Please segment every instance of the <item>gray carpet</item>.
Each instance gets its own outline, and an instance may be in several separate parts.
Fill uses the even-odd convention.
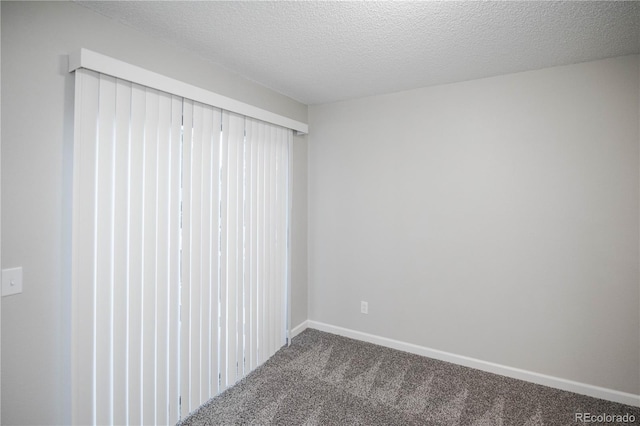
[[[529,383],[314,330],[308,329],[292,340],[291,346],[282,349],[263,365],[233,387],[208,402],[182,421],[182,426],[247,424],[256,425],[418,425],[527,426],[584,424],[575,420],[575,413],[589,413],[593,415],[634,415],[635,423],[608,422],[603,424],[639,424],[640,409]]]

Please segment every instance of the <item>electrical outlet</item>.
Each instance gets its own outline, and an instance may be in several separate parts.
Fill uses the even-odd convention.
[[[368,314],[368,302],[364,301],[361,301],[361,313],[364,314]]]

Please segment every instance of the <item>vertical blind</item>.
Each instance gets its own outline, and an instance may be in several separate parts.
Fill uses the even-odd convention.
[[[247,374],[275,353],[286,341],[289,264],[290,158],[292,131],[86,69],[77,69],[76,74],[74,160],[72,292],[73,296],[73,420],[75,424],[172,424]]]

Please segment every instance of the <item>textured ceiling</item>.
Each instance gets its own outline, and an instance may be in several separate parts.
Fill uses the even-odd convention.
[[[109,17],[197,54],[230,70],[306,104],[316,104],[414,88],[640,52],[640,2],[206,2],[160,2],[84,1],[79,3]]]

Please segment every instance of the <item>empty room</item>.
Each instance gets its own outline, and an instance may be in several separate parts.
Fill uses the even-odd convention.
[[[640,421],[640,2],[483,2],[7,1],[0,1],[1,85],[0,195],[2,294],[0,309],[0,422],[4,425],[395,425],[522,426],[598,424],[637,425]]]

